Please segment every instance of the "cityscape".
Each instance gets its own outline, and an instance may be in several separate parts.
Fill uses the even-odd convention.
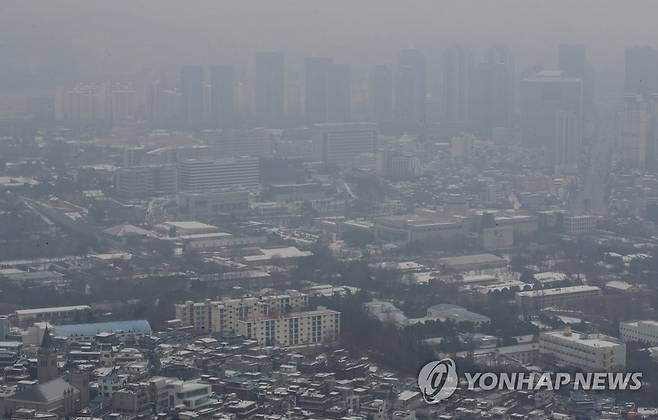
[[[499,2],[442,0],[302,2],[297,0],[88,2],[80,0],[29,2],[10,0],[0,6],[0,419],[49,420],[239,420],[658,419],[658,36],[651,21],[658,9],[652,2],[503,0]]]

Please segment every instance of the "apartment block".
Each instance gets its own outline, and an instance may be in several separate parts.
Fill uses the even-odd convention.
[[[183,325],[193,326],[196,333],[203,334],[233,335],[239,333],[239,321],[263,317],[274,316],[304,309],[308,306],[308,295],[295,291],[290,291],[288,294],[256,297],[249,297],[238,299],[227,299],[215,301],[209,300],[198,302],[188,301],[182,304],[175,304],[175,310],[176,318],[180,320]]]
[[[238,328],[240,335],[257,341],[259,345],[269,346],[273,345],[280,346],[287,346],[317,344],[334,342],[338,339],[340,332],[340,313],[323,307],[319,307],[314,311],[293,312],[278,316],[265,316],[254,319],[247,319],[238,321]]]

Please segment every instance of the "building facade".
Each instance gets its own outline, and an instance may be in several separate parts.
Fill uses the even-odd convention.
[[[283,346],[308,345],[315,344],[332,343],[338,340],[340,333],[340,313],[321,307],[312,311],[294,312],[279,316],[271,317],[263,317],[238,321],[238,332],[244,337],[258,341],[259,345],[272,346],[270,345]]]
[[[541,355],[548,355],[561,363],[581,369],[587,372],[600,372],[623,371],[626,365],[626,345],[617,339],[601,334],[581,334],[568,329],[564,331],[554,331],[542,333],[539,340],[539,350]]]
[[[252,297],[237,299],[226,299],[218,301],[207,300],[202,302],[196,302],[188,301],[182,304],[175,305],[176,318],[181,321],[183,325],[193,326],[196,333],[203,334],[233,335],[239,333],[239,321],[282,314],[292,311],[299,311],[308,307],[308,294],[292,291],[286,294],[270,296]]]

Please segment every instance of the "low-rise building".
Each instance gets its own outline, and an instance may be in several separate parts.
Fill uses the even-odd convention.
[[[438,267],[448,271],[467,271],[497,268],[501,268],[507,266],[508,262],[506,259],[492,254],[476,254],[472,255],[467,255],[451,257],[440,258],[437,263]]]
[[[588,334],[573,332],[568,328],[563,331],[554,331],[542,333],[539,340],[539,349],[541,354],[550,356],[560,363],[582,369],[588,372],[607,372],[624,370],[626,365],[626,345],[620,340],[601,334]]]
[[[658,321],[652,320],[640,320],[636,321],[620,322],[619,329],[621,339],[626,342],[636,342],[647,343],[651,345],[658,345]]]
[[[601,295],[601,288],[594,286],[580,285],[567,287],[546,289],[538,289],[534,290],[517,292],[515,296],[517,305],[522,312],[534,312],[547,307],[569,307],[581,304],[588,299]]]
[[[573,235],[577,235],[589,233],[595,229],[598,218],[592,215],[581,215],[579,216],[568,216],[564,218],[564,229],[566,234]]]
[[[78,305],[74,306],[54,307],[15,310],[15,314],[18,324],[25,325],[40,321],[57,322],[68,321],[87,318],[91,312],[91,307],[87,305]]]
[[[447,240],[466,234],[466,228],[464,224],[459,221],[414,215],[407,215],[405,216],[389,216],[376,219],[374,229],[376,238],[383,241],[398,242],[404,243],[430,239]]]

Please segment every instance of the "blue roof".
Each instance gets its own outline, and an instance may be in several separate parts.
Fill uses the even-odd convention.
[[[87,336],[92,336],[101,333],[129,332],[144,333],[151,333],[152,331],[150,324],[145,320],[131,320],[127,321],[119,321],[92,323],[62,325],[54,326],[55,336],[64,337]]]

